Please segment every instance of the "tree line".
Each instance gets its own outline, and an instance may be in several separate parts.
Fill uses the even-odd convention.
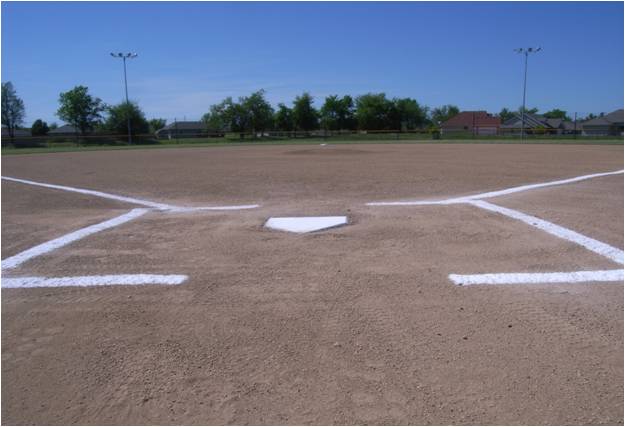
[[[221,131],[247,133],[262,133],[266,131],[311,131],[321,129],[333,131],[346,130],[391,130],[400,131],[435,128],[461,111],[456,105],[446,105],[431,109],[411,98],[388,98],[385,93],[369,93],[355,97],[334,95],[327,96],[319,109],[314,107],[314,98],[307,91],[295,97],[290,106],[280,102],[275,109],[267,100],[265,91],[261,89],[247,96],[240,97],[235,101],[231,96],[211,106],[201,119],[208,131]],[[59,95],[59,108],[55,114],[67,124],[72,125],[81,136],[93,132],[123,135],[128,133],[127,123],[130,118],[132,136],[151,133],[166,126],[165,119],[153,119],[148,121],[138,104],[134,102],[107,105],[99,98],[92,95],[85,86],[78,86]],[[10,136],[24,124],[25,110],[24,103],[18,96],[11,82],[2,83],[2,124],[6,126]],[[33,136],[45,135],[55,126],[38,119],[30,127]],[[571,120],[566,111],[554,109],[543,113],[544,117]],[[504,107],[498,114],[503,122],[522,112],[520,107],[516,112]],[[537,114],[538,108],[524,110],[530,114]],[[591,114],[583,120],[597,117]]]

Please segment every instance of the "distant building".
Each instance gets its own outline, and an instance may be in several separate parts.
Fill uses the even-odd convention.
[[[507,120],[500,126],[500,134],[520,134],[522,127],[527,134],[551,134],[556,135],[581,133],[582,127],[581,122],[576,123],[568,120],[557,118],[547,118],[541,115],[526,113],[524,116],[519,113],[515,113],[513,117]]]
[[[30,137],[31,133],[30,129],[14,129],[14,137]],[[2,126],[1,130],[1,134],[2,138],[9,138],[9,132],[7,127],[3,126]]]
[[[55,129],[51,129],[48,133],[49,136],[54,136],[58,137],[63,136],[74,136],[80,133],[81,132],[74,127],[74,126],[66,124]]]
[[[221,131],[211,130],[207,129],[206,124],[200,121],[181,121],[175,122],[169,124],[155,132],[156,137],[160,139],[191,138],[197,138],[215,136],[222,136],[225,134]]]
[[[464,111],[451,118],[441,124],[441,134],[460,133],[471,133],[475,135],[497,135],[501,122],[499,117],[495,116],[484,111]]]
[[[582,123],[583,133],[584,135],[595,136],[623,136],[624,122],[624,109],[619,109],[606,115],[589,120]]]

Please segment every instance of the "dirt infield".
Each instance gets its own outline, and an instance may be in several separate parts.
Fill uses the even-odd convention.
[[[2,176],[105,192],[179,206],[260,204],[256,209],[224,211],[148,211],[140,217],[37,256],[3,273],[3,278],[29,276],[63,277],[134,274],[187,275],[189,280],[178,286],[121,286],[2,289],[2,423],[7,424],[623,424],[623,283],[612,282],[468,286],[454,286],[448,274],[568,272],[623,269],[606,257],[517,220],[467,204],[412,206],[366,206],[366,202],[442,199],[623,169],[623,146],[417,145],[316,146],[310,147],[269,146],[75,153],[3,157]],[[113,218],[140,206],[86,195],[2,180],[2,259],[81,228]],[[618,174],[492,198],[488,202],[529,214],[623,250],[623,174]],[[271,216],[348,215],[349,226],[301,235],[263,229],[263,223]]]

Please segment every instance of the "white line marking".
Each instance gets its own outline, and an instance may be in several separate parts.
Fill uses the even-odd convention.
[[[454,284],[462,286],[477,285],[494,285],[517,284],[561,283],[600,282],[613,282],[623,284],[624,278],[624,270],[619,270],[580,271],[570,272],[538,273],[502,273],[466,275],[450,274],[449,278]]]
[[[167,210],[167,212],[175,213],[180,212],[184,213],[184,212],[207,211],[218,211],[241,210],[254,209],[259,207],[261,205],[255,204],[250,205],[243,205],[221,206],[217,206],[213,207],[209,206],[203,207],[173,207]]]
[[[90,235],[122,224],[143,215],[150,210],[142,208],[136,208],[127,213],[109,220],[83,228],[60,237],[36,246],[6,259],[1,262],[1,269],[3,270],[15,268],[24,262],[30,259],[44,254],[83,238]]]
[[[535,184],[531,184],[495,191],[478,194],[470,196],[450,198],[451,199],[437,200],[407,201],[403,202],[375,202],[367,203],[368,206],[401,206],[424,205],[445,205],[450,204],[465,203],[486,198],[491,198],[519,192],[531,190],[544,187],[562,185],[581,181],[604,176],[615,175],[624,173],[624,170],[609,172],[580,176],[568,179]]]
[[[591,251],[603,256],[619,264],[624,264],[624,251],[571,230],[555,224],[527,214],[480,200],[469,202],[475,206],[513,218],[519,220],[553,235],[580,245]]]
[[[1,178],[5,180],[49,188],[85,194],[124,202],[146,206],[158,209],[169,209],[174,207],[170,205],[144,200],[97,191],[78,188],[38,182],[15,178],[3,176]]]
[[[70,286],[77,287],[102,286],[119,285],[179,285],[189,278],[185,275],[166,275],[144,274],[126,274],[124,275],[79,276],[73,277],[61,277],[57,278],[33,277],[2,278],[1,283],[1,288],[26,288],[49,287],[66,287]]]

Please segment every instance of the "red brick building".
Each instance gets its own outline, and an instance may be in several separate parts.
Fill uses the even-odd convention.
[[[484,111],[464,111],[451,118],[441,124],[441,134],[458,133],[470,133],[476,135],[497,135],[501,122],[500,118]]]

